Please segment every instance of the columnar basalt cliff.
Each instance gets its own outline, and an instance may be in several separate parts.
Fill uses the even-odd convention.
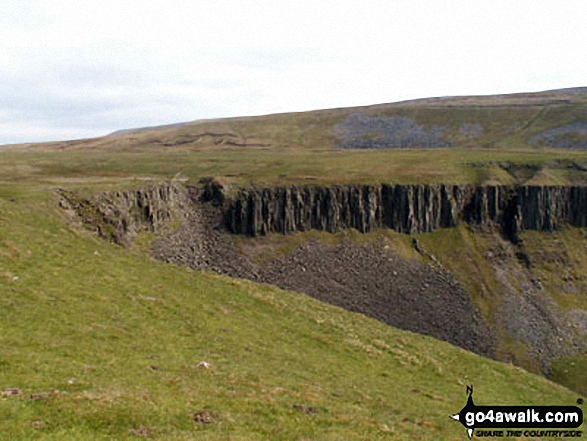
[[[549,372],[551,360],[577,352],[582,344],[574,334],[585,327],[581,314],[575,321],[555,304],[541,285],[538,273],[533,273],[531,260],[519,238],[523,230],[551,231],[565,224],[587,227],[587,187],[535,186],[371,185],[281,187],[241,189],[234,194],[213,179],[203,182],[204,188],[165,183],[134,190],[101,192],[86,199],[72,192],[59,191],[61,206],[77,214],[84,224],[99,235],[122,245],[130,244],[137,234],[143,232],[157,233],[151,245],[151,255],[160,260],[262,282],[305,293],[320,300],[373,317],[392,326],[432,336],[484,355],[511,361],[508,350],[500,347],[504,334],[528,349],[528,358],[545,373]],[[358,244],[345,240],[335,245],[309,241],[285,254],[278,253],[267,261],[258,261],[235,243],[234,234],[257,236],[275,232],[284,234],[314,229],[331,232],[352,228],[365,233],[377,228],[388,228],[405,233],[418,233],[453,227],[462,222],[483,226],[476,232],[496,239],[496,246],[480,250],[491,284],[483,282],[482,294],[496,296],[499,307],[484,317],[461,281],[434,256],[436,250],[414,247],[424,260],[404,258],[382,243]],[[557,255],[551,258],[564,269],[566,261]],[[246,241],[250,248],[261,244],[260,240]],[[497,229],[510,241],[500,239]],[[465,263],[475,270],[477,263]]]
[[[241,189],[228,205],[225,218],[228,230],[233,233],[255,236],[276,232],[285,234],[313,229],[334,232],[348,228],[354,228],[362,232],[384,227],[406,233],[420,233],[453,226],[462,221],[472,224],[496,223],[507,237],[516,242],[520,230],[534,230],[551,231],[564,223],[582,227],[587,226],[587,187],[537,186],[483,186],[479,187],[456,185],[384,185],[279,187],[259,189],[252,188]]]

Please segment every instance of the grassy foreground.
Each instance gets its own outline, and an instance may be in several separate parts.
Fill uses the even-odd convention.
[[[342,184],[353,183],[442,184],[509,185],[513,184],[544,185],[585,184],[587,173],[576,169],[574,163],[587,164],[587,151],[532,149],[508,150],[482,149],[471,150],[456,148],[428,150],[409,149],[403,150],[344,151],[338,150],[283,148],[261,149],[224,148],[213,150],[192,150],[181,148],[169,148],[164,150],[112,151],[49,151],[41,147],[25,150],[0,149],[0,183],[38,183],[48,185],[103,185],[107,179],[117,183],[118,189],[126,181],[136,179],[170,179],[179,174],[196,184],[200,178],[215,176],[225,182],[239,186],[260,185],[283,185]],[[502,169],[501,164],[509,166],[509,171]]]
[[[477,404],[575,404],[577,395],[560,386],[509,365],[494,362],[433,339],[393,329],[365,317],[328,306],[301,295],[266,286],[164,264],[104,242],[67,224],[51,192],[43,190],[26,191],[5,187],[0,194],[0,393],[16,387],[22,394],[0,397],[0,439],[100,440],[153,438],[164,439],[243,440],[267,439],[276,440],[458,440],[465,439],[464,428],[447,417],[465,405],[465,384],[475,384]]]

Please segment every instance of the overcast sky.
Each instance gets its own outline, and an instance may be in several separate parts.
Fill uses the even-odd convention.
[[[251,0],[147,0],[0,0],[0,144],[98,136],[120,129],[201,119],[372,104],[433,96],[506,93],[587,85],[585,1],[416,0],[394,1],[297,0],[290,2]]]

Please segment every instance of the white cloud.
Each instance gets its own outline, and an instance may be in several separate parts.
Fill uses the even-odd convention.
[[[582,0],[560,2],[542,1],[465,0],[427,1],[319,1],[276,2],[267,0],[163,1],[112,0],[92,1],[54,0],[50,2],[3,0],[0,4],[0,143],[94,135],[116,129],[206,118],[370,104],[439,95],[504,93],[586,85],[587,69],[581,44],[587,39]]]
[[[39,140],[63,140],[87,138],[95,136],[95,130],[75,127],[55,127],[51,125],[47,125],[48,122],[33,120],[28,122],[10,122],[8,123],[0,122],[0,132],[6,140],[5,144],[32,142]]]

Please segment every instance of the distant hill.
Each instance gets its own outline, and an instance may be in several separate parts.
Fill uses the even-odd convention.
[[[70,149],[106,149],[110,150],[143,149],[157,149],[175,147],[194,149],[250,148],[261,147],[316,149],[376,149],[443,148],[449,147],[514,149],[535,147],[581,149],[587,149],[587,86],[533,93],[523,93],[503,95],[426,98],[387,104],[260,116],[197,121],[121,130],[101,138],[41,144],[47,148]]]

